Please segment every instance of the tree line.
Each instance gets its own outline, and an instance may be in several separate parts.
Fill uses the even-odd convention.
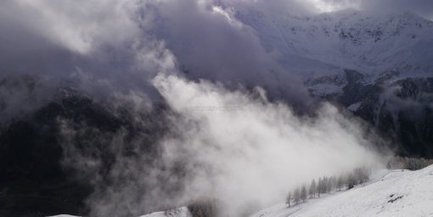
[[[345,189],[350,189],[357,185],[367,182],[369,179],[370,174],[370,170],[365,168],[358,168],[351,172],[343,175],[337,176],[332,176],[328,177],[326,176],[316,179],[312,180],[309,185],[305,184],[302,185],[287,194],[286,203],[288,207],[292,206],[297,205],[302,202],[306,202],[308,199],[315,198],[320,198],[324,194],[337,190],[338,191]]]

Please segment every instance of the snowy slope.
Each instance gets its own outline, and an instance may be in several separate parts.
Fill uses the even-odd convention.
[[[332,194],[320,199],[311,200],[303,204],[288,209],[283,203],[257,213],[251,217],[311,217],[315,216],[326,217],[348,217],[352,216],[361,217],[368,217],[375,216],[386,217],[391,216],[395,217],[399,216],[403,217],[412,216],[422,217],[433,216],[433,166],[417,171],[391,171],[382,178],[371,182],[364,186],[360,186],[344,192]]]
[[[60,214],[62,215],[48,216],[51,217],[78,217],[76,216],[64,214]]]
[[[189,208],[183,207],[166,211],[156,212],[149,214],[141,216],[142,217],[191,217],[191,215],[188,209]],[[58,215],[54,216],[49,216],[52,217],[77,217],[79,216],[65,215]]]
[[[348,217],[370,217],[374,216],[381,217],[433,217],[433,165],[424,169],[416,171],[404,171],[400,170],[386,171],[381,176],[362,186],[358,186],[353,189],[326,195],[319,199],[311,199],[305,203],[289,208],[283,203],[261,211],[250,217]],[[192,217],[186,206],[181,208],[163,212],[157,212],[141,216],[142,217]],[[70,217],[66,215],[59,215],[58,217]]]
[[[142,217],[191,217],[191,215],[188,209],[189,208],[183,207],[181,208],[175,209],[167,211],[159,212],[157,212],[141,216]]]

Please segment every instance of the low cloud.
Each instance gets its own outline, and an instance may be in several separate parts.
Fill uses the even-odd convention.
[[[155,30],[157,34],[165,43],[167,48],[171,50],[176,58],[178,66],[183,74],[190,79],[204,79],[223,83],[229,87],[236,87],[240,84],[249,88],[256,86],[261,86],[265,88],[276,98],[285,99],[301,106],[308,104],[310,100],[306,89],[303,85],[299,76],[281,67],[270,52],[264,49],[259,39],[252,28],[244,24],[236,18],[230,8],[220,6],[211,1],[203,1],[187,0],[182,2],[174,1],[163,1],[158,6],[159,15],[162,20]],[[271,8],[270,3],[257,2],[256,4],[266,5]]]
[[[133,132],[127,131],[128,127],[123,127],[115,132],[104,132],[90,126],[82,125],[78,127],[62,119],[60,123],[65,152],[64,165],[69,168],[75,168],[88,182],[93,184],[96,190],[87,200],[92,216],[137,216],[155,211],[188,205],[197,201],[208,200],[218,201],[220,211],[225,216],[241,216],[283,201],[288,191],[319,177],[343,174],[359,167],[381,168],[387,158],[376,151],[376,137],[369,135],[363,126],[353,119],[341,115],[335,107],[324,103],[314,116],[298,117],[286,103],[269,103],[263,89],[256,87],[253,91],[225,89],[223,85],[203,80],[199,81],[192,81],[173,75],[160,74],[152,81],[168,106],[163,111],[159,110],[150,113],[154,119],[148,117],[148,111],[130,109],[133,128],[146,130]],[[80,146],[87,147],[83,150],[73,141],[82,141]],[[92,134],[91,140],[79,140]],[[137,96],[133,97],[138,101],[147,100]],[[150,147],[158,147],[156,152]]]
[[[180,138],[171,138],[162,142],[165,151],[164,159],[167,164],[173,167],[183,161],[189,177],[184,184],[186,201],[202,197],[214,197],[224,202],[225,210],[232,216],[239,216],[249,204],[258,204],[260,208],[283,200],[288,190],[314,178],[346,172],[358,167],[377,167],[381,165],[380,156],[372,149],[374,140],[363,136],[363,129],[353,121],[342,116],[333,106],[325,104],[319,111],[317,117],[305,118],[296,117],[289,106],[282,103],[271,103],[259,95],[254,97],[241,91],[229,91],[220,86],[205,81],[193,82],[173,76],[159,76],[153,81],[172,109],[182,117],[172,126],[181,134]]]

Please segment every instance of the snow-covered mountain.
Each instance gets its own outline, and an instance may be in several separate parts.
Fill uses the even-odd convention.
[[[433,70],[433,55],[429,48],[433,46],[433,22],[409,12],[379,15],[353,10],[348,10],[311,16],[295,16],[281,14],[269,16],[251,8],[247,10],[239,10],[236,16],[244,23],[252,27],[257,33],[265,47],[270,50],[275,50],[282,54],[280,61],[289,63],[287,67],[294,62],[303,68],[313,67],[306,62],[316,62],[317,66],[332,66],[336,68],[352,69],[366,73],[379,73],[389,70],[398,70],[408,72],[425,72]]]
[[[363,11],[347,10],[310,16],[297,16],[281,13],[268,13],[251,7],[237,10],[235,14],[238,19],[255,30],[263,45],[268,51],[273,52],[281,64],[289,71],[296,72],[304,81],[314,95],[319,96],[326,96],[332,94],[341,94],[345,85],[349,83],[345,77],[345,70],[354,70],[364,75],[363,84],[372,84],[378,79],[394,79],[410,77],[424,77],[433,75],[433,53],[430,48],[433,47],[433,22],[410,12],[375,14]]]
[[[433,22],[410,12],[375,14],[363,11],[347,10],[310,16],[297,16],[281,13],[271,13],[251,7],[237,10],[235,16],[244,23],[255,30],[265,48],[273,53],[286,70],[296,72],[303,80],[309,91],[314,97],[333,101],[338,103],[373,125],[386,137],[390,138],[394,144],[402,145],[403,152],[419,156],[431,156],[433,144],[431,123],[432,117],[433,84],[431,79],[433,75]]]

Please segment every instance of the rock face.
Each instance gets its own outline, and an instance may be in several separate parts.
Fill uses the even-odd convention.
[[[431,104],[433,91],[432,87],[433,83],[433,78],[406,78],[393,81],[388,84],[387,91],[383,91],[374,98],[362,103],[358,110],[353,113],[371,122],[382,132],[392,138],[395,143],[399,143],[401,148],[400,153],[407,155],[426,157],[432,158],[433,154],[433,139],[432,135],[433,131],[433,118],[432,114],[433,108]]]
[[[91,186],[73,179],[71,175],[62,167],[61,162],[63,153],[59,138],[58,118],[65,118],[77,122],[81,120],[98,127],[103,131],[111,131],[120,127],[122,122],[96,106],[87,98],[71,97],[50,103],[23,120],[15,121],[1,131],[0,140],[1,147],[0,158],[0,183],[3,194],[0,199],[2,216],[20,216],[24,215],[41,216],[63,212],[80,214],[84,212],[84,199],[91,193]]]
[[[354,70],[344,70],[344,75],[336,78],[325,76],[309,82],[311,93],[317,97],[334,101],[350,110],[353,114],[363,119],[371,124],[387,139],[396,146],[396,150],[399,154],[420,157],[433,157],[433,118],[432,113],[433,109],[432,105],[433,99],[433,77],[400,77],[397,71],[385,73],[381,74],[378,78],[372,81],[367,81],[368,77]],[[320,91],[320,84],[329,84],[342,90],[329,93]]]
[[[134,155],[137,147],[141,149],[139,153],[156,155],[155,141],[165,132],[164,120],[159,116],[149,113],[140,117],[140,124],[135,124],[127,110],[114,111],[107,108],[87,97],[73,93],[67,93],[17,120],[12,121],[0,129],[0,216],[44,216],[65,213],[81,215],[88,213],[86,199],[96,190],[91,180],[99,178],[98,185],[102,186],[110,181],[110,172],[115,164],[117,159],[116,155]],[[112,141],[119,131],[125,132],[122,142],[116,148],[120,153],[114,153]],[[78,165],[77,160],[96,162],[98,166],[92,169],[86,168],[77,168],[77,165],[85,167],[85,163]],[[140,143],[133,147],[126,145],[135,138],[140,135]],[[66,136],[64,126],[67,122],[68,131],[76,133]],[[66,138],[75,142],[65,142]],[[90,170],[95,174],[87,174]],[[72,150],[76,153],[67,153]]]
[[[432,92],[433,78],[407,78],[394,81],[388,84],[388,87],[381,87],[376,83],[376,90],[382,91],[367,95],[359,101],[361,105],[353,113],[370,122],[385,135],[393,139],[393,143],[398,143],[401,149],[399,151],[401,154],[414,156],[433,157],[433,139],[432,135],[433,129],[433,121],[431,101]]]

